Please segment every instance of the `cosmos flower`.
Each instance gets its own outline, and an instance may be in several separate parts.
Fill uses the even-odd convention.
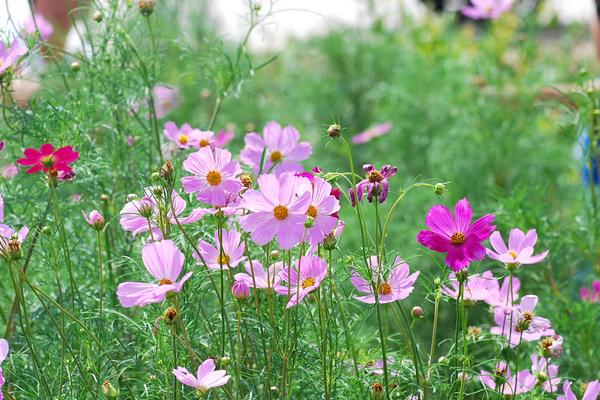
[[[526,393],[532,390],[536,383],[536,378],[530,371],[526,370],[519,371],[516,375],[513,376],[509,367],[504,361],[497,363],[496,369],[492,372],[482,370],[480,373],[480,379],[483,385],[492,390],[498,390],[501,394],[509,396]]]
[[[513,276],[512,287],[512,298],[509,293],[510,283],[510,277],[508,276],[503,279],[501,287],[498,279],[491,282],[490,288],[488,288],[488,297],[483,300],[492,307],[500,307],[511,306],[519,297],[518,292],[520,288],[520,280],[516,277]]]
[[[235,298],[239,300],[243,300],[249,297],[250,293],[250,289],[249,286],[245,280],[238,280],[236,279],[233,284],[231,289],[232,295]]]
[[[483,259],[485,255],[485,249],[481,243],[489,238],[495,228],[492,224],[495,218],[493,214],[488,214],[472,223],[472,210],[468,201],[466,197],[455,204],[454,218],[449,209],[442,205],[433,206],[427,214],[425,222],[429,229],[418,232],[417,239],[423,246],[438,252],[447,253],[446,264],[456,272],[469,266],[470,262]]]
[[[497,280],[493,275],[491,271],[486,271],[482,274],[469,275],[466,282],[465,281],[463,299],[466,301],[470,301],[474,302],[479,301],[484,301],[489,298],[494,289],[494,282],[497,287],[498,285]],[[449,273],[450,287],[446,286],[442,286],[442,292],[446,295],[455,299],[458,299],[459,293],[459,288],[460,284],[456,278],[455,273]]]
[[[283,268],[283,262],[276,262],[267,269],[266,270],[259,261],[253,260],[251,261],[246,261],[244,265],[246,273],[238,273],[234,276],[235,280],[244,280],[249,287],[254,287],[260,289],[271,289],[278,285],[281,279],[281,272]]]
[[[181,273],[185,258],[183,254],[171,240],[162,240],[164,241],[153,242],[145,245],[142,250],[142,256],[143,262],[147,270],[155,279],[157,283],[133,282],[126,282],[119,284],[117,291],[117,295],[122,306],[127,308],[137,306],[141,307],[153,303],[160,303],[171,293],[176,293],[180,292],[184,284],[191,276],[192,272],[185,274],[180,281],[177,281]]]
[[[592,290],[590,291],[587,287],[583,287],[580,289],[580,293],[581,299],[590,303],[600,303],[600,281],[593,281],[592,284]]]
[[[354,296],[356,300],[369,304],[375,304],[376,300],[371,282],[377,287],[378,298],[378,302],[383,304],[401,300],[409,296],[414,289],[414,284],[419,274],[418,271],[409,276],[409,265],[399,257],[395,259],[393,268],[389,274],[385,274],[379,264],[378,256],[372,256],[369,260],[371,275],[368,280],[359,275],[356,271],[352,274],[351,281],[356,290],[368,294],[361,296]]]
[[[98,210],[92,210],[89,214],[83,213],[84,218],[88,224],[96,230],[100,230],[104,227],[105,221],[104,217],[102,216]]]
[[[273,121],[266,124],[262,136],[254,132],[246,135],[244,139],[245,146],[240,155],[241,161],[253,169],[254,173],[258,175],[262,170],[262,173],[274,173],[278,175],[285,172],[300,172],[304,169],[299,162],[308,159],[312,153],[312,145],[308,142],[299,142],[300,136],[299,132],[291,124],[282,129],[279,123]],[[261,164],[263,161],[263,152],[264,154],[264,164],[261,170]]]
[[[152,91],[154,100],[156,116],[159,119],[163,118],[164,116],[172,110],[178,107],[180,102],[180,93],[178,89],[166,86],[159,86],[154,87]]]
[[[272,174],[261,175],[258,179],[259,190],[250,189],[245,192],[242,203],[242,207],[248,210],[249,214],[240,217],[240,224],[244,230],[251,233],[252,240],[261,246],[270,242],[276,235],[279,246],[283,249],[290,249],[304,238],[306,215],[311,199],[311,193],[305,190],[305,186],[302,182],[303,178],[287,173],[278,177]]]
[[[11,259],[20,258],[22,255],[22,245],[29,233],[29,229],[27,226],[23,226],[18,232],[13,228],[5,224],[0,223],[0,256],[1,256],[7,259]]]
[[[31,167],[25,173],[32,174],[41,171],[48,173],[55,171],[65,174],[72,174],[71,164],[79,158],[79,153],[73,150],[71,146],[62,147],[56,150],[52,144],[46,143],[39,150],[32,148],[25,149],[24,153],[25,157],[17,160],[18,164]]]
[[[461,10],[462,14],[472,19],[498,19],[503,14],[511,9],[513,0],[471,0],[472,5],[468,6],[464,6]]]
[[[526,295],[521,300],[520,305],[515,305],[512,307],[496,307],[494,310],[494,320],[497,325],[490,329],[490,333],[504,336],[509,339],[511,347],[515,347],[520,344],[522,340],[529,342],[538,340],[544,336],[550,336],[556,334],[551,327],[551,323],[548,319],[539,317],[533,313],[538,301],[538,297],[534,295]]]
[[[235,132],[227,130],[221,130],[215,135],[212,143],[215,147],[219,147],[223,148],[232,141],[235,136]]]
[[[532,371],[537,380],[537,383],[544,391],[554,393],[558,392],[558,386],[560,382],[560,378],[558,376],[558,371],[559,367],[555,364],[549,364],[546,358],[535,355],[531,355]]]
[[[311,219],[312,226],[307,230],[308,241],[313,245],[321,243],[325,237],[331,233],[337,224],[337,217],[333,216],[339,211],[340,207],[339,200],[332,194],[332,185],[319,176],[313,178],[312,183],[310,180],[306,180],[308,184],[306,190],[312,193],[311,203],[308,208],[306,213]]]
[[[379,170],[375,169],[373,165],[369,164],[364,164],[363,169],[367,177],[357,184],[356,189],[352,188],[349,190],[349,194],[353,208],[357,200],[361,202],[365,194],[369,202],[372,202],[374,198],[377,198],[378,203],[382,203],[386,201],[388,194],[389,186],[388,179],[397,173],[397,168],[389,165],[385,165]]]
[[[560,356],[562,352],[563,340],[562,336],[554,334],[554,335],[545,337],[540,340],[540,352],[543,357],[553,357],[555,358]]]
[[[317,256],[308,255],[310,256],[304,256],[294,262],[293,267],[282,269],[280,283],[275,286],[275,291],[281,295],[289,295],[289,299],[286,308],[290,308],[297,305],[302,302],[307,295],[318,288],[327,275],[327,265],[325,261]]]
[[[8,341],[2,338],[1,340],[0,338],[0,365],[1,365],[8,355],[9,350],[9,346]],[[5,381],[3,374],[2,368],[0,366],[0,400],[3,400],[2,387],[4,385]]]
[[[196,389],[202,394],[206,394],[211,388],[215,388],[226,385],[231,377],[226,374],[226,370],[216,370],[216,366],[213,359],[209,358],[202,363],[198,368],[196,376],[190,374],[186,368],[180,367],[173,370],[173,373],[180,382],[185,385]]]
[[[34,16],[27,21],[24,27],[25,30],[28,34],[33,35],[39,30],[40,38],[45,41],[49,40],[52,36],[54,32],[54,28],[52,24],[39,13],[35,13]]]
[[[380,376],[384,374],[383,364],[383,359],[377,359],[379,360],[369,362],[359,367],[359,369],[366,370],[370,372],[374,375]],[[390,371],[391,367],[395,361],[393,357],[386,357],[387,362],[386,363],[388,367],[388,372],[389,376],[397,376],[400,374],[395,371]]]
[[[537,255],[533,255],[535,243],[537,242],[537,234],[535,229],[531,229],[526,234],[518,228],[511,229],[509,237],[508,248],[505,244],[499,231],[493,232],[490,237],[490,242],[494,250],[486,249],[486,254],[491,258],[507,265],[536,264],[542,261],[548,254],[548,250]]]
[[[2,166],[0,169],[0,173],[2,177],[9,180],[13,178],[17,175],[19,170],[17,166],[13,164],[9,164]]]
[[[174,122],[170,121],[165,124],[164,131],[164,135],[179,148],[183,149],[187,149],[191,147],[200,147],[200,141],[201,131],[197,129],[192,128],[189,124],[185,123],[179,129]]]
[[[187,193],[197,193],[196,197],[200,201],[205,202],[214,206],[222,206],[226,205],[228,194],[237,194],[243,186],[238,177],[242,171],[237,161],[231,159],[231,152],[220,148],[202,147],[197,152],[190,154],[183,164],[184,169],[195,175],[183,177],[182,182],[184,189]]]
[[[20,58],[25,55],[28,51],[27,47],[23,41],[19,38],[15,38],[9,48],[6,44],[0,41],[0,77],[12,67],[16,65]]]
[[[245,243],[241,240],[241,236],[239,232],[232,230],[230,231],[223,229],[221,233],[222,241],[219,240],[219,231],[214,231],[215,244],[214,246],[207,242],[202,240],[198,241],[198,248],[204,261],[209,269],[217,270],[222,269],[235,268],[238,264],[244,260]],[[193,257],[200,260],[200,256],[194,252]],[[222,255],[221,252],[221,245],[222,247]]]
[[[0,221],[1,223],[4,219],[4,200],[2,195],[0,193]]]
[[[597,379],[593,381],[588,383],[584,394],[581,400],[597,400],[600,393],[600,383]],[[577,400],[577,398],[571,389],[572,382],[567,380],[563,385],[563,395],[559,395],[556,400]]]
[[[370,127],[366,130],[360,133],[355,135],[351,137],[351,142],[355,144],[362,144],[370,142],[374,138],[384,135],[390,132],[392,128],[392,125],[390,121],[375,125]]]

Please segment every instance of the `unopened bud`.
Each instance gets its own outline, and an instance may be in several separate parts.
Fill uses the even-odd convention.
[[[119,395],[119,391],[107,380],[102,384],[102,391],[105,396],[109,399],[117,399]]]
[[[465,268],[462,269],[456,273],[456,277],[458,281],[463,283],[467,281],[469,274],[468,270]]]
[[[423,308],[419,306],[414,306],[416,307],[413,307],[411,312],[413,317],[416,318],[420,318],[423,316],[424,312]]]
[[[446,187],[444,183],[439,182],[434,185],[434,194],[435,194],[440,197],[445,193],[446,189]]]
[[[337,239],[335,236],[334,232],[330,232],[324,239],[322,243],[322,245],[324,249],[330,251],[335,249],[337,245]]]
[[[79,71],[81,67],[80,63],[77,61],[75,61],[70,64],[70,66],[71,70],[75,72]]]
[[[377,382],[371,385],[371,398],[374,400],[379,400],[383,399],[384,395],[384,388],[382,384],[378,382]]]
[[[233,297],[237,299],[242,301],[247,299],[250,295],[250,289],[246,282],[242,280],[236,280],[233,284],[231,289]]]
[[[280,255],[280,254],[279,250],[275,249],[270,252],[270,257],[273,259],[278,259]]]
[[[279,390],[277,386],[271,386],[270,389],[272,392],[278,392],[278,390]]]
[[[83,213],[83,215],[88,224],[94,229],[98,231],[102,230],[105,224],[105,220],[103,216],[96,210],[92,210],[89,214]]]
[[[178,316],[178,312],[176,308],[171,306],[169,306],[165,311],[163,314],[163,318],[164,322],[168,325],[174,324],[177,320]]]
[[[165,181],[169,183],[173,183],[174,177],[174,169],[171,161],[167,160],[163,165],[160,170],[160,175]]]
[[[156,5],[156,1],[154,0],[139,0],[138,2],[138,6],[140,13],[144,16],[148,16],[152,14]]]
[[[151,181],[155,182],[159,182],[161,178],[161,176],[159,172],[153,172],[150,177]]]
[[[110,199],[109,195],[107,194],[103,194],[100,196],[100,200],[104,202],[108,202]]]
[[[95,11],[92,17],[95,22],[99,23],[103,20],[103,16],[101,12],[99,11]]]
[[[328,136],[332,138],[336,138],[340,136],[341,134],[341,126],[338,124],[333,124],[328,127],[327,132]]]
[[[224,367],[230,364],[231,364],[231,358],[227,356],[223,356],[222,358],[221,356],[219,363],[219,367]]]
[[[138,209],[140,215],[145,218],[149,218],[153,215],[154,211],[154,207],[153,204],[150,199],[146,198],[145,198],[140,201],[139,211]]]
[[[51,231],[50,227],[46,225],[41,228],[41,233],[47,235],[51,233]]]
[[[19,260],[23,255],[21,243],[18,239],[11,238],[8,242],[8,257],[12,260]]]
[[[307,218],[304,224],[304,227],[308,229],[312,228],[314,226],[315,222],[315,218],[311,217],[312,216],[307,216]]]

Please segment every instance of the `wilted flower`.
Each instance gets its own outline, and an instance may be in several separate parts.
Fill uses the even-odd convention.
[[[183,276],[179,282],[176,282],[181,273],[185,258],[183,254],[171,240],[166,240],[147,244],[142,248],[142,257],[144,265],[150,274],[155,278],[157,283],[133,282],[125,282],[118,285],[117,294],[122,307],[144,306],[153,303],[160,303],[171,293],[177,293],[182,290],[183,285],[191,276],[193,272],[189,272]]]
[[[470,301],[474,302],[489,299],[491,293],[494,289],[494,282],[497,287],[498,284],[491,271],[485,271],[483,274],[469,275],[466,282],[464,283],[463,298],[466,301]],[[460,284],[456,277],[456,273],[450,273],[449,278],[451,287],[446,286],[442,287],[442,292],[446,295],[455,299],[458,299],[459,293],[459,288]]]
[[[250,295],[250,289],[248,285],[245,280],[238,280],[236,279],[233,284],[231,289],[233,297],[239,300],[243,300],[247,299]]]
[[[119,390],[112,385],[110,381],[106,380],[105,380],[102,385],[102,391],[105,396],[109,399],[117,399],[119,395]]]
[[[35,13],[34,16],[27,21],[24,27],[25,30],[28,34],[33,35],[38,31],[42,40],[46,41],[50,39],[54,32],[54,28],[52,24],[39,13]]]
[[[100,213],[100,212],[96,210],[92,210],[89,214],[84,213],[83,211],[83,215],[88,224],[94,228],[95,230],[100,231],[104,226],[105,222],[104,218]]]
[[[29,148],[25,149],[24,153],[25,157],[17,160],[18,164],[31,167],[25,173],[32,174],[42,171],[48,174],[56,173],[60,173],[59,179],[69,179],[72,172],[70,165],[79,158],[79,153],[73,150],[71,146],[62,147],[56,150],[52,144],[47,143],[41,146],[40,150]]]
[[[246,135],[244,139],[245,146],[240,155],[241,161],[253,169],[254,173],[258,175],[259,172],[266,173],[274,172],[277,176],[285,172],[300,172],[304,169],[299,162],[308,159],[312,153],[312,145],[308,142],[299,142],[300,138],[299,132],[291,124],[282,129],[279,123],[273,121],[266,124],[262,136],[254,132]],[[263,161],[263,152],[264,154],[264,163],[261,170],[261,164]]]
[[[215,270],[223,269],[234,268],[244,260],[245,243],[241,240],[241,236],[239,232],[232,230],[230,231],[223,229],[221,233],[222,240],[219,240],[219,231],[214,231],[215,244],[214,246],[207,242],[202,240],[198,241],[198,247],[201,255],[208,268]],[[192,256],[197,259],[201,258],[195,251]]]
[[[370,275],[368,280],[359,275],[356,271],[352,274],[351,281],[356,290],[368,294],[361,296],[355,296],[355,299],[368,304],[376,304],[376,298],[374,292],[374,285],[378,293],[377,301],[382,304],[401,300],[409,296],[414,289],[414,284],[420,272],[415,272],[409,276],[409,265],[399,257],[395,259],[393,268],[387,277],[380,265],[377,255],[369,258]]]
[[[527,370],[518,371],[516,375],[512,376],[509,366],[504,362],[499,362],[493,372],[482,370],[480,373],[480,380],[484,385],[493,390],[498,390],[501,394],[509,396],[525,393],[531,391],[534,387],[536,383],[536,377]]]
[[[588,383],[587,387],[583,396],[581,400],[596,400],[600,394],[600,383],[597,379],[593,381]],[[563,385],[563,395],[559,395],[556,400],[577,400],[576,396],[571,389],[572,382],[567,380]]]
[[[295,261],[293,267],[285,268],[282,269],[280,283],[275,286],[276,292],[281,295],[289,295],[289,299],[286,309],[297,305],[311,292],[318,288],[327,275],[327,265],[325,261],[317,256],[304,256]],[[285,286],[281,284],[285,282]]]
[[[179,129],[174,122],[170,121],[165,124],[164,131],[164,135],[171,141],[176,144],[179,148],[186,149],[192,147],[199,147],[200,141],[201,131],[198,129],[192,128],[189,124],[185,123]]]
[[[206,394],[210,389],[226,385],[231,377],[226,374],[226,370],[216,370],[216,366],[213,359],[209,358],[202,363],[198,368],[196,376],[190,374],[186,368],[180,367],[173,370],[173,373],[180,382],[185,385],[196,389],[202,394]]]
[[[592,284],[592,288],[591,292],[587,287],[584,287],[580,289],[580,293],[582,300],[586,301],[590,303],[600,303],[600,281],[593,281]]]
[[[465,198],[456,203],[454,217],[448,208],[442,205],[433,206],[427,214],[425,222],[430,229],[418,232],[417,239],[423,246],[438,252],[447,253],[446,264],[454,270],[458,271],[469,266],[470,262],[483,259],[485,255],[485,249],[481,243],[489,238],[495,228],[492,224],[495,218],[493,214],[488,214],[472,223],[472,211],[469,201]]]
[[[513,0],[471,0],[472,5],[468,6],[464,6],[461,10],[462,14],[473,19],[496,19],[506,12],[510,10],[513,2]]]
[[[353,208],[355,205],[356,201],[361,201],[366,194],[369,202],[372,202],[374,198],[377,198],[378,203],[382,203],[386,201],[388,194],[389,186],[388,179],[397,173],[397,168],[389,165],[385,165],[379,170],[375,169],[373,165],[369,164],[364,164],[363,169],[367,177],[357,184],[356,189],[352,188],[349,190],[349,194]]]
[[[357,144],[362,144],[366,143],[370,141],[374,138],[384,135],[390,132],[392,128],[391,122],[385,122],[380,124],[375,125],[360,133],[355,135],[351,139],[352,143]]]
[[[17,64],[20,58],[28,52],[27,46],[25,44],[20,38],[15,38],[12,43],[10,47],[8,47],[0,40],[0,78],[10,68]]]
[[[531,355],[532,371],[537,380],[537,384],[546,392],[556,393],[558,390],[558,386],[560,382],[560,378],[558,376],[558,366],[554,364],[548,364],[548,360],[546,358],[535,355]]]
[[[547,255],[549,251],[545,251],[537,255],[533,255],[535,243],[537,242],[537,233],[535,229],[530,229],[526,234],[518,228],[511,229],[509,237],[508,248],[505,244],[499,231],[493,232],[490,237],[490,242],[494,250],[486,249],[486,252],[489,257],[510,266],[518,266],[522,264],[535,264],[541,262]]]
[[[234,277],[236,281],[239,280],[245,281],[248,286],[263,289],[273,289],[280,281],[280,275],[283,268],[283,262],[278,262],[272,265],[266,270],[259,261],[254,260],[250,261],[249,260],[245,262],[244,266],[247,273],[237,273]]]
[[[305,232],[304,224],[306,220],[306,215],[311,199],[311,193],[305,190],[305,186],[302,182],[303,178],[297,177],[291,174],[283,174],[278,177],[271,174],[265,174],[258,178],[259,190],[250,189],[245,192],[242,204],[250,213],[240,217],[240,224],[244,230],[251,233],[252,240],[261,246],[270,242],[276,235],[279,246],[283,249],[290,249],[302,240]]]

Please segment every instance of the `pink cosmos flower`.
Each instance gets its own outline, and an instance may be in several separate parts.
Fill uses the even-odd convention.
[[[232,141],[235,136],[235,132],[227,130],[220,130],[215,136],[212,144],[216,147],[220,147],[223,148]]]
[[[9,349],[9,343],[4,339],[0,339],[0,365],[1,365],[8,355]],[[3,374],[2,368],[0,366],[0,400],[3,400],[2,387],[4,385],[5,381]]]
[[[359,369],[363,369],[368,370],[374,375],[380,376],[384,374],[383,363],[383,359],[379,359],[376,361],[372,361],[367,363],[363,366],[359,366]],[[395,371],[390,371],[390,367],[394,364],[395,360],[391,357],[386,358],[387,362],[386,363],[388,367],[388,374],[391,376],[397,376],[400,374]]]
[[[337,224],[337,219],[334,215],[339,211],[340,207],[339,200],[332,194],[332,185],[320,177],[314,177],[312,181],[305,180],[308,184],[306,190],[312,193],[312,199],[307,211],[307,216],[312,217],[312,224],[307,233],[309,242],[313,245],[321,243],[326,236],[330,234]]]
[[[327,275],[327,266],[325,261],[317,256],[308,255],[310,256],[304,256],[294,262],[293,268],[283,268],[281,275],[281,282],[275,286],[275,291],[281,295],[289,295],[289,300],[286,307],[288,309],[299,304],[311,292],[318,288]],[[285,285],[280,284],[285,282]]]
[[[202,394],[206,394],[211,388],[215,388],[226,385],[231,377],[226,374],[226,370],[216,370],[216,366],[213,359],[209,358],[202,363],[198,368],[196,376],[192,375],[186,368],[180,367],[173,370],[173,373],[180,382],[185,385],[196,389]]]
[[[178,89],[165,86],[155,86],[152,91],[155,105],[156,118],[160,119],[164,117],[164,116],[172,110],[178,107],[180,102],[180,93]]]
[[[532,390],[536,383],[536,378],[530,371],[526,370],[519,371],[515,376],[511,375],[511,371],[508,365],[502,361],[497,364],[496,369],[492,372],[482,370],[480,373],[480,379],[482,384],[493,390],[499,389],[499,392],[504,395],[509,396],[526,393]]]
[[[0,172],[3,178],[7,179],[11,179],[15,177],[18,173],[18,171],[19,171],[17,166],[13,164],[9,164],[4,166],[0,169]]]
[[[176,144],[178,148],[185,149],[192,147],[199,147],[200,141],[200,130],[192,128],[189,124],[185,123],[179,129],[174,122],[170,121],[165,124],[164,131],[164,135],[171,141]]]
[[[181,225],[189,224],[197,221],[205,215],[204,209],[200,208],[194,209],[187,218],[179,216],[185,209],[187,204],[176,191],[173,191],[171,196],[172,205],[165,205],[162,196],[157,197],[153,192],[153,188],[149,187],[144,190],[144,197],[140,200],[134,200],[127,203],[120,212],[120,224],[125,231],[130,231],[134,236],[140,233],[151,231],[155,239],[162,237],[158,221],[159,217],[159,203],[163,208],[168,206],[168,222],[172,225],[176,225],[178,220]],[[173,215],[173,207],[175,211],[175,215]]]
[[[462,14],[472,19],[498,19],[501,15],[510,10],[513,2],[513,0],[471,0],[472,6],[464,6],[461,10]]]
[[[588,383],[587,387],[583,396],[581,400],[597,400],[600,393],[600,383],[597,379],[593,381]],[[556,400],[577,400],[577,398],[571,389],[572,382],[567,380],[563,385],[563,395],[559,395]]]
[[[562,336],[554,334],[554,335],[545,337],[541,339],[540,344],[540,348],[542,356],[547,357],[553,357],[555,358],[560,356],[562,352],[563,340]]]
[[[512,289],[512,298],[509,293],[510,283],[510,277],[504,277],[501,287],[498,280],[493,280],[488,291],[489,296],[484,301],[492,307],[501,307],[512,306],[514,301],[515,301],[519,298],[518,292],[520,288],[520,280],[516,277],[513,276]]]
[[[243,186],[238,178],[242,171],[238,162],[231,159],[231,152],[220,148],[203,147],[196,152],[189,155],[183,164],[185,170],[194,174],[193,176],[187,176],[182,179],[184,190],[188,193],[197,193],[197,200],[216,206],[222,206],[226,205],[228,194],[237,194]]]
[[[142,250],[142,257],[144,265],[150,274],[155,278],[157,283],[129,282],[120,283],[117,289],[117,295],[122,306],[128,308],[136,306],[142,307],[152,303],[160,303],[171,293],[176,293],[180,292],[184,284],[191,276],[192,272],[186,273],[178,283],[177,280],[181,273],[185,258],[183,254],[171,240],[165,240],[146,244]]]
[[[242,300],[247,299],[250,295],[250,289],[248,284],[243,280],[235,280],[233,284],[231,289],[232,295],[235,299]]]
[[[61,172],[65,174],[71,174],[72,170],[69,165],[74,162],[79,158],[79,153],[73,150],[71,146],[62,147],[56,150],[52,144],[47,143],[41,146],[40,150],[29,148],[25,149],[24,153],[25,157],[17,160],[18,165],[31,166],[25,173],[32,174],[41,171],[48,173],[55,171]]]
[[[255,174],[272,172],[278,175],[284,172],[301,172],[303,169],[299,162],[308,159],[312,153],[312,145],[308,142],[299,142],[300,136],[299,132],[291,124],[282,129],[279,123],[273,121],[267,123],[263,131],[263,136],[253,132],[246,135],[244,139],[246,145],[239,156],[242,162],[252,168]],[[261,164],[263,156],[264,151],[264,164],[261,170]]]
[[[16,65],[20,58],[25,55],[29,51],[23,40],[19,38],[15,38],[9,48],[0,40],[0,77],[11,67]]]
[[[28,34],[33,35],[39,31],[41,39],[45,41],[49,40],[52,36],[54,32],[54,28],[52,24],[39,13],[35,13],[34,16],[27,21],[24,27],[25,30]]]
[[[494,311],[494,320],[497,326],[492,327],[489,331],[493,334],[504,336],[509,339],[511,347],[515,347],[520,344],[522,340],[529,342],[538,340],[544,336],[550,336],[556,334],[551,327],[551,323],[548,319],[539,317],[533,313],[538,301],[538,297],[534,295],[526,295],[521,299],[521,303],[512,307],[497,307]]]
[[[84,218],[90,226],[97,230],[101,230],[104,226],[105,222],[104,217],[102,216],[98,210],[92,210],[89,214],[83,213]]]
[[[198,241],[198,247],[201,255],[208,268],[214,270],[234,268],[244,260],[245,245],[241,240],[241,236],[239,232],[233,230],[229,231],[224,229],[222,231],[222,243],[219,239],[219,234],[216,230],[214,234],[215,242],[214,246],[207,242],[202,240]],[[200,260],[200,256],[194,252],[193,257]],[[222,255],[221,252],[221,245],[222,247]]]
[[[492,224],[495,218],[493,214],[488,214],[472,223],[472,211],[469,201],[465,198],[456,203],[454,217],[448,208],[442,205],[433,206],[427,214],[425,222],[430,229],[418,232],[417,239],[423,246],[438,252],[447,253],[446,264],[456,272],[469,266],[470,262],[483,259],[485,254],[485,249],[481,243],[489,238],[495,228]]]
[[[260,289],[272,289],[281,282],[281,272],[283,268],[283,262],[278,262],[273,264],[266,270],[259,261],[253,260],[251,262],[246,260],[244,266],[247,273],[238,273],[234,276],[235,280],[240,280],[245,281],[248,286]]]
[[[359,275],[356,271],[352,274],[351,281],[356,290],[368,294],[361,296],[354,296],[356,300],[369,304],[375,304],[376,300],[371,282],[377,287],[378,299],[379,303],[383,304],[401,300],[409,296],[414,289],[414,284],[419,274],[418,271],[409,276],[409,265],[399,257],[395,259],[393,268],[387,278],[383,272],[377,256],[371,256],[369,262],[372,275],[367,280]]]
[[[600,281],[593,281],[592,284],[592,291],[590,291],[587,287],[583,287],[580,289],[580,293],[581,299],[590,303],[600,303]]]
[[[357,200],[361,202],[366,193],[369,202],[372,202],[374,198],[377,198],[378,203],[383,203],[387,199],[389,187],[388,179],[397,173],[397,168],[389,165],[385,165],[379,170],[375,169],[373,165],[369,164],[364,164],[363,169],[367,177],[357,184],[356,189],[352,188],[349,190],[349,194],[353,208]]]
[[[304,239],[306,214],[310,205],[311,193],[307,191],[302,178],[286,173],[278,177],[271,174],[261,175],[258,179],[259,191],[251,189],[245,192],[242,203],[242,207],[247,209],[250,213],[240,218],[240,224],[244,230],[251,233],[252,240],[261,246],[270,242],[276,235],[279,246],[283,249],[290,249]]]
[[[535,355],[531,355],[532,371],[537,380],[537,383],[544,391],[554,393],[558,392],[558,386],[560,382],[560,378],[558,376],[558,366],[554,364],[548,364],[547,359],[534,354]]]
[[[498,285],[497,280],[493,275],[491,271],[485,271],[483,274],[469,275],[465,284],[463,297],[465,301],[470,301],[474,302],[479,301],[484,301],[489,298],[494,289],[494,282],[497,287]],[[455,299],[458,299],[459,295],[459,289],[460,285],[456,277],[455,273],[450,273],[449,278],[451,287],[445,286],[442,287],[442,292],[446,295]]]
[[[537,234],[535,229],[531,229],[526,234],[518,228],[513,228],[510,233],[508,247],[505,244],[500,233],[495,230],[490,237],[490,242],[494,250],[486,249],[486,254],[491,258],[508,265],[535,264],[541,262],[548,254],[548,250],[537,255],[533,255],[535,244],[537,240]]]
[[[368,142],[375,138],[386,134],[390,132],[392,128],[392,125],[390,121],[375,125],[360,133],[355,135],[351,137],[351,142],[355,144],[363,144]]]

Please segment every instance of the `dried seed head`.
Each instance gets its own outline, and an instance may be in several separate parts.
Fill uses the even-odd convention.
[[[336,138],[340,136],[342,128],[341,127],[339,124],[333,124],[328,127],[327,132],[328,136],[332,138]]]
[[[139,0],[138,2],[138,6],[139,10],[142,15],[147,17],[153,13],[156,5],[156,1],[154,0]]]
[[[176,322],[178,317],[178,312],[176,308],[171,306],[169,306],[165,311],[163,314],[163,318],[164,322],[168,325],[170,325]]]

